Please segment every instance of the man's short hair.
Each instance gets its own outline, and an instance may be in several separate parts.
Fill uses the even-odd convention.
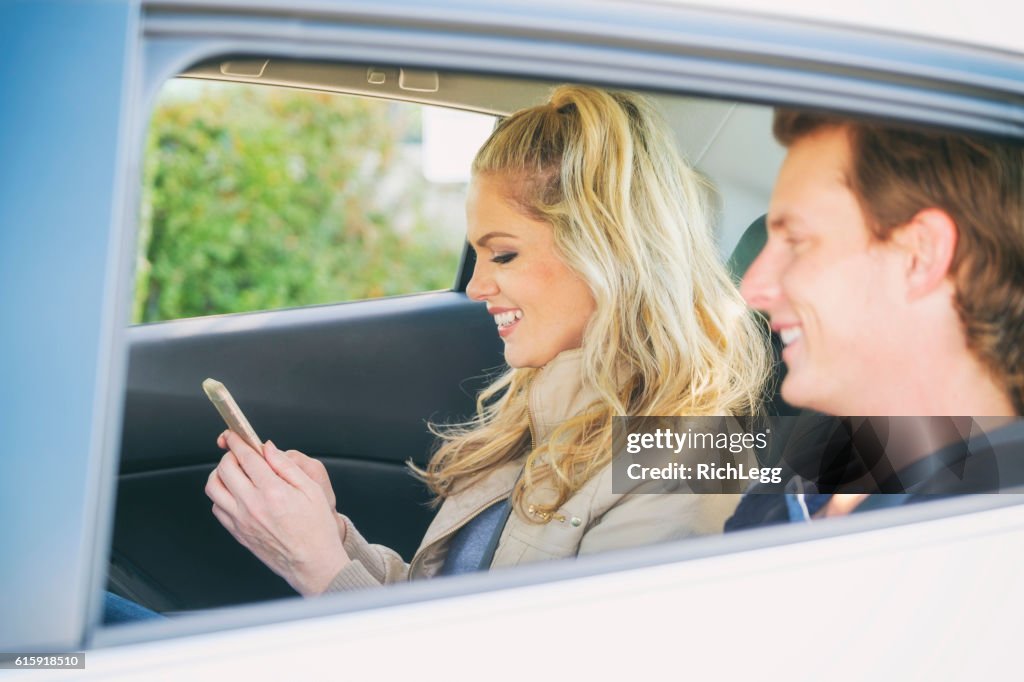
[[[846,170],[851,191],[858,201],[870,231],[879,240],[886,241],[897,227],[906,224],[922,209],[937,208],[949,215],[958,228],[958,238],[950,270],[956,290],[955,304],[965,332],[968,347],[1007,392],[1018,414],[1024,414],[1024,189],[1024,148],[1018,142],[963,134],[847,120],[835,116],[780,109],[775,114],[774,135],[787,148],[800,139],[826,128],[840,128],[848,134],[852,167]]]

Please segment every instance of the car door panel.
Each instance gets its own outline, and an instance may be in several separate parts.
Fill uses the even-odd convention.
[[[337,495],[339,511],[348,514],[371,541],[391,546],[409,560],[433,514],[426,487],[412,476],[405,461],[426,462],[434,442],[426,421],[451,422],[471,415],[476,393],[502,364],[500,341],[484,308],[459,293],[443,292],[337,305],[177,321],[132,328],[113,551],[113,587],[119,591],[152,594],[154,605],[180,610],[280,597],[294,592],[237,544],[212,516],[204,488],[207,476],[223,454],[214,441],[225,427],[199,385],[209,375],[226,383],[261,438],[273,440],[281,449],[295,448],[325,462]]]

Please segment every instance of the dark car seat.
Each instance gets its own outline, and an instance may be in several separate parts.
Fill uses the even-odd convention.
[[[751,223],[740,238],[727,263],[727,267],[737,284],[741,281],[744,275],[764,246],[767,240],[766,216],[762,215]],[[782,344],[778,334],[771,333],[772,372],[765,393],[765,401],[766,411],[769,416],[794,416],[800,413],[799,409],[795,408],[784,401],[779,393],[779,389],[787,371],[781,359]]]
[[[788,522],[788,513],[784,504],[780,504],[778,495],[748,495],[743,499],[733,516],[725,522],[724,531],[729,532],[747,528]],[[767,241],[766,217],[762,215],[751,223],[740,238],[727,263],[730,273],[738,285],[749,268]],[[782,343],[777,334],[771,333],[772,367],[764,398],[767,416],[795,416],[802,412],[782,400],[779,390],[787,368],[781,360]],[[792,426],[794,420],[782,420],[782,423],[775,424],[776,428],[770,443],[767,461],[777,462],[789,438],[789,433],[779,433]]]

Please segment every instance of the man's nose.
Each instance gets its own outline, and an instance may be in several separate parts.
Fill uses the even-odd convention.
[[[487,265],[482,263],[478,259],[474,265],[473,274],[470,280],[467,284],[466,291],[468,297],[476,301],[484,301],[497,293],[497,287]]]
[[[781,292],[780,283],[780,265],[778,256],[768,243],[764,246],[761,251],[745,272],[740,285],[740,292],[744,299],[750,307],[757,310],[766,311],[778,300]]]

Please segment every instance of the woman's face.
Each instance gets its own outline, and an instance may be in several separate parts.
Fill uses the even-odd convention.
[[[580,347],[585,327],[595,308],[595,302],[588,286],[559,258],[554,242],[553,229],[548,223],[529,218],[512,206],[503,190],[506,180],[500,176],[485,175],[474,178],[470,185],[467,202],[468,241],[476,253],[476,266],[466,291],[471,299],[485,302],[498,327],[498,332],[505,343],[505,359],[510,368],[542,367],[563,351]]]

